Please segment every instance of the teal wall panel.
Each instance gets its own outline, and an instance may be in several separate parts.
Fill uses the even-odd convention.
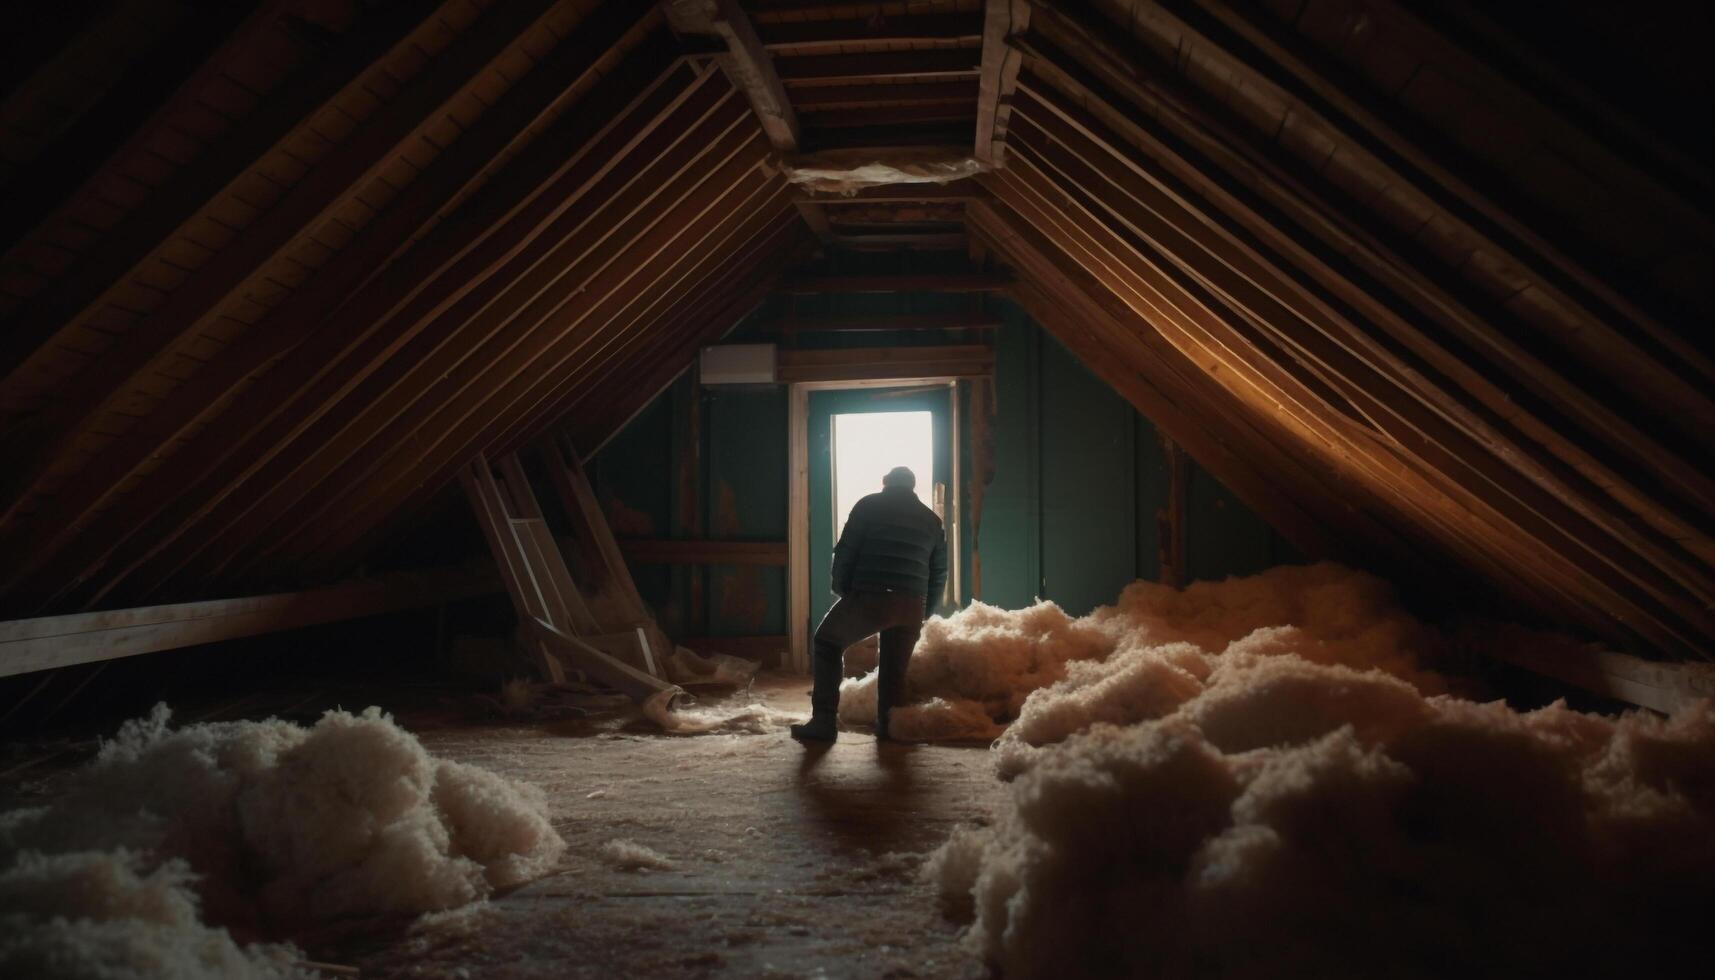
[[[1112,600],[1130,580],[1159,578],[1157,516],[1167,500],[1166,465],[1156,428],[1010,302],[991,299],[989,308],[1004,321],[991,340],[996,348],[993,481],[986,488],[977,542],[982,600],[1015,608],[1044,596],[1079,614]],[[788,406],[784,387],[700,389],[701,442],[696,490],[704,533],[713,538],[783,539],[786,535]],[[666,392],[602,450],[592,471],[604,501],[625,520],[652,524],[659,535],[684,535],[675,465],[682,451],[693,388],[687,377]],[[708,568],[699,620],[692,621],[691,577],[687,570],[640,569],[639,586],[670,630],[681,634],[736,635],[785,632],[786,585],[783,568]],[[1300,559],[1283,541],[1209,474],[1192,464],[1187,505],[1187,549],[1192,579],[1216,579]],[[914,313],[968,308],[964,297],[910,294],[795,298],[792,309],[801,314]],[[795,341],[804,348],[974,343],[970,333],[903,331],[865,334],[805,334]],[[776,296],[735,332],[731,341],[770,340],[764,324],[783,315],[787,300]],[[972,458],[968,439],[958,448],[967,481],[964,600],[971,598],[974,577],[968,487]],[[818,538],[813,544],[811,568],[826,566],[829,548]],[[847,272],[921,271],[855,263]]]

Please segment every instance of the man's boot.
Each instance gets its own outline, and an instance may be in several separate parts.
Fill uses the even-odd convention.
[[[833,712],[825,713],[817,711],[813,713],[811,718],[806,723],[790,725],[791,737],[800,741],[836,741],[838,732],[837,717]]]
[[[801,741],[835,741],[838,733],[837,711],[842,670],[843,650],[826,643],[818,642],[813,653],[812,663],[813,677],[812,702],[812,717],[805,723],[790,726],[791,737]]]

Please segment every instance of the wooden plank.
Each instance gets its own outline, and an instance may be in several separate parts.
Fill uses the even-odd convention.
[[[781,383],[800,383],[869,380],[927,378],[984,377],[993,375],[994,348],[983,345],[966,345],[818,350],[783,350],[778,353],[777,378]]]
[[[233,182],[320,106],[355,79],[422,19],[422,9],[400,4],[363,20],[328,53],[294,72],[255,109],[165,184],[155,189],[70,270],[12,320],[0,344],[0,365],[7,365],[8,377],[57,331],[93,307],[95,301],[226,186]]]
[[[584,397],[598,390],[595,385],[585,385],[560,405],[559,417],[579,419],[573,444],[586,456],[592,456],[652,402],[654,398],[695,361],[697,351],[727,335],[730,330],[759,307],[773,287],[779,269],[791,267],[804,260],[812,249],[813,239],[786,228],[784,242],[772,242],[752,265],[760,269],[747,281],[739,279],[739,288],[723,303],[712,296],[708,301],[715,313],[704,316],[700,304],[690,306],[691,314],[661,329],[658,339],[631,357],[638,370],[627,378],[627,387],[607,397],[599,411],[591,410],[589,424],[583,424],[584,413],[576,412]]]
[[[530,413],[557,385],[561,373],[591,339],[627,327],[653,308],[671,305],[679,291],[695,283],[694,268],[720,262],[722,243],[748,224],[764,225],[778,215],[773,208],[751,209],[748,203],[779,182],[763,176],[756,168],[767,145],[755,135],[740,155],[706,177],[677,212],[664,210],[640,216],[648,232],[637,237],[628,252],[604,256],[595,279],[580,288],[581,275],[569,276],[557,294],[582,293],[570,316],[561,312],[541,328],[543,316],[563,302],[563,295],[552,295],[515,319],[497,341],[500,353],[489,357],[479,351],[444,383],[452,388],[470,384],[475,397],[446,399],[434,392],[423,398],[429,414],[408,417],[399,424],[422,434],[416,452],[406,454],[395,438],[383,437],[389,450],[380,457],[355,458],[334,481],[333,486],[363,490],[372,502],[341,514],[342,527],[319,520],[335,504],[327,498],[293,516],[269,550],[284,548],[305,556],[321,548],[326,537],[343,536],[386,511],[388,494],[446,480],[450,454],[460,445],[486,444],[487,434],[500,435],[516,413]],[[521,385],[513,380],[527,371],[530,381]],[[250,565],[267,557],[261,554],[246,559]],[[652,276],[659,279],[660,288],[651,288]],[[312,531],[305,536],[292,528]]]
[[[1022,33],[1028,28],[1030,5],[1024,0],[985,0],[974,148],[975,158],[990,167],[1003,165],[1007,105],[1022,59],[1018,51],[1005,42],[1009,36]]]
[[[1575,442],[1537,417],[1513,385],[1492,383],[1476,359],[1483,356],[1551,406],[1656,471],[1691,489],[1702,479],[1660,448],[1656,440],[1535,358],[1511,335],[1364,230],[1360,222],[1308,185],[1294,180],[1257,155],[1241,156],[1233,148],[1243,143],[1209,118],[1193,121],[1183,109],[1157,101],[1153,117],[1172,128],[1177,138],[1220,164],[1230,178],[1217,178],[1221,170],[1188,158],[1136,122],[1131,114],[1101,110],[1101,119],[1149,156],[1150,165],[1187,182],[1262,239],[1340,293],[1340,298],[1451,378],[1497,416],[1514,425],[1668,537],[1708,560],[1715,560],[1715,542],[1638,489],[1623,473],[1636,464],[1606,459],[1589,441]],[[1092,123],[1035,82],[1021,95],[1026,102],[1038,97],[1073,126],[1091,133]],[[1385,290],[1359,288],[1335,267],[1350,261],[1416,308],[1399,309],[1385,301]],[[1246,186],[1312,234],[1296,234],[1275,216],[1257,213],[1234,193],[1234,183]],[[1123,88],[1128,82],[1120,69],[1096,60],[1083,67],[1102,69],[1110,83]],[[1060,86],[1090,97],[1077,79],[1039,61],[1037,69],[1052,68]],[[1470,351],[1461,357],[1450,352],[1461,347]],[[1150,97],[1134,88],[1132,97]]]
[[[715,136],[697,125],[727,97],[704,76],[686,88],[664,80],[677,77],[675,69],[633,102],[634,111],[606,123],[587,114],[578,117],[600,126],[598,139],[567,145],[545,136],[514,163],[549,167],[553,178],[522,199],[512,197],[507,176],[492,181],[433,233],[429,268],[443,271],[426,279],[409,254],[388,268],[385,286],[363,296],[375,304],[344,325],[364,336],[347,354],[357,362],[312,388],[296,411],[279,413],[254,439],[267,448],[236,455],[211,442],[210,451],[232,461],[205,481],[217,494],[198,494],[175,512],[172,531],[153,542],[146,553],[123,562],[102,588],[110,588],[183,534],[226,528],[236,507],[243,513],[267,503],[270,494],[313,486],[326,477],[326,468],[303,477],[300,470],[330,453],[355,451],[349,428],[368,417],[378,423],[395,419],[409,406],[410,379],[448,370],[469,352],[448,346],[475,314],[491,306],[519,281],[520,270],[543,267],[549,280],[571,264],[566,248],[590,249],[602,243],[602,235],[573,243],[573,232],[592,224],[604,208],[623,208],[658,189],[644,184],[652,169],[629,170],[619,165],[632,152],[654,158],[682,139]],[[564,130],[573,137],[592,135],[576,124]],[[500,211],[498,229],[488,223],[492,205]],[[264,492],[236,493],[246,482]],[[609,233],[618,223],[594,224]],[[289,389],[276,394],[285,400],[296,396]],[[328,332],[329,342],[342,340],[338,333]],[[542,262],[558,253],[560,262]]]
[[[531,631],[568,667],[582,671],[595,680],[625,694],[640,704],[654,697],[666,697],[670,703],[681,690],[676,686],[656,678],[539,619],[532,619],[523,624]]]
[[[643,251],[643,258],[618,257],[587,294],[596,305],[578,308],[577,316],[561,320],[514,355],[497,361],[481,360],[488,370],[501,372],[498,380],[482,389],[482,397],[451,407],[459,413],[449,422],[413,420],[423,434],[421,453],[390,453],[381,477],[355,477],[336,479],[335,486],[362,490],[371,500],[355,509],[340,510],[341,525],[319,520],[335,502],[326,499],[294,517],[293,526],[313,531],[307,536],[284,528],[274,545],[304,556],[324,550],[337,554],[343,541],[389,511],[391,496],[438,484],[447,478],[448,453],[460,446],[481,444],[500,435],[513,420],[540,407],[593,333],[610,333],[647,318],[653,309],[669,307],[700,278],[695,270],[719,264],[726,257],[729,238],[741,241],[775,221],[785,206],[778,181],[757,173],[732,186],[730,176],[713,178],[709,187],[726,187],[727,194],[688,205],[688,212],[665,215],[657,234],[646,236],[635,248]],[[518,371],[532,371],[533,383],[522,387],[509,380]],[[658,283],[658,288],[622,288],[632,278]],[[668,250],[667,245],[683,233],[692,237],[682,247]],[[770,193],[777,204],[752,204]],[[750,145],[760,153],[766,146],[757,136]],[[450,408],[431,397],[437,412]],[[495,408],[484,404],[498,398]]]
[[[1645,660],[1634,656],[1569,644],[1541,650],[1527,642],[1501,642],[1479,644],[1477,650],[1482,654],[1555,679],[1606,698],[1626,702],[1667,714],[1701,700],[1715,699],[1715,665],[1704,663],[1677,663]]]
[[[715,59],[749,101],[771,144],[780,152],[796,152],[799,142],[799,126],[792,103],[756,30],[738,0],[671,0],[665,6],[670,21],[679,33],[696,33],[720,38],[727,45],[727,53]]]
[[[849,195],[834,193],[820,194],[800,188],[792,189],[793,199],[809,201],[829,206],[844,205],[863,205],[893,202],[905,203],[927,201],[965,201],[986,199],[991,196],[983,186],[971,177],[942,183],[897,184],[862,188]]]
[[[788,482],[788,599],[787,626],[788,648],[786,668],[800,674],[808,674],[810,670],[809,621],[809,525],[810,521],[808,491],[809,480],[808,417],[809,389],[801,384],[789,385]]]
[[[983,23],[977,15],[964,12],[941,13],[908,13],[904,15],[793,21],[767,21],[756,24],[756,31],[766,48],[843,47],[859,42],[925,42],[980,38]]]
[[[442,154],[312,277],[214,360],[173,391],[128,437],[83,472],[71,493],[60,494],[34,518],[38,530],[58,529],[59,537],[29,542],[23,550],[33,555],[54,547],[142,466],[186,433],[210,408],[235,393],[252,373],[326,327],[328,314],[415,234],[434,222],[442,208],[468,187],[502,150],[588,72],[634,22],[627,17],[599,16],[595,23],[580,24],[581,32],[540,63]],[[295,364],[282,368],[286,375],[268,386],[273,389],[293,378],[299,391],[307,380]],[[299,363],[313,370],[330,367],[325,356]],[[254,416],[245,416],[251,426],[261,422]]]
[[[11,458],[24,460],[8,487],[9,497],[35,485],[72,439],[120,403],[132,384],[149,373],[260,268],[287,248],[309,224],[366,182],[387,162],[400,143],[432,119],[436,111],[536,21],[548,0],[531,0],[495,8],[393,99],[238,236],[171,294],[160,307],[127,330],[118,342],[75,378],[81,397],[58,400],[9,449]]]
[[[950,76],[945,79],[893,84],[857,83],[795,88],[791,93],[793,104],[800,113],[819,115],[855,105],[935,103],[950,103],[974,105],[978,94],[978,82]]]
[[[501,587],[492,571],[447,568],[418,572],[401,572],[315,590],[85,613],[0,622],[0,677],[125,657],[414,608],[495,592]]]
[[[6,164],[17,167],[7,175],[8,205],[0,219],[0,243],[10,246],[52,215],[52,209],[101,174],[102,166],[136,152],[159,135],[159,124],[195,100],[193,95],[229,58],[250,53],[274,30],[286,4],[276,0],[250,12],[240,3],[203,10],[178,3],[151,8],[147,21],[154,36],[136,37],[137,30],[111,21],[95,24],[53,59],[61,69],[74,65],[77,74],[111,81],[89,105],[63,106],[55,123],[64,122],[41,151],[22,161],[17,155],[23,147],[9,148]],[[29,97],[40,76],[4,89],[11,110],[13,96]],[[147,44],[132,58],[112,48],[122,31],[129,45]],[[15,22],[17,9],[7,10],[7,21]],[[0,365],[18,363],[0,356]]]
[[[777,289],[784,294],[922,292],[962,293],[1003,291],[1011,285],[1012,277],[997,273],[968,273],[962,274],[826,275],[795,275],[786,277]]]
[[[606,515],[589,481],[581,459],[564,440],[550,440],[549,466],[558,468],[565,478],[555,483],[570,497],[561,501],[573,523],[576,536],[591,543],[604,566],[606,586],[619,598],[635,622],[651,621],[648,609],[637,589],[624,555],[608,523]]]
[[[980,68],[981,52],[976,48],[873,52],[849,54],[819,54],[789,57],[779,56],[774,59],[775,72],[785,82],[852,80],[903,77],[915,79],[936,76],[975,76]]]
[[[918,314],[836,315],[821,316],[802,314],[791,314],[778,320],[759,322],[758,329],[785,333],[918,331],[923,330],[979,330],[998,329],[1002,322],[997,315],[983,312],[951,312]]]
[[[113,447],[89,472],[86,484],[67,489],[66,500],[49,504],[58,521],[38,521],[19,573],[32,571],[55,552],[64,535],[82,532],[81,538],[44,578],[56,584],[80,582],[144,527],[153,531],[150,552],[168,546],[206,512],[273,459],[295,437],[322,419],[355,387],[377,371],[399,368],[401,350],[432,322],[432,315],[465,296],[545,225],[576,203],[599,178],[612,171],[620,151],[653,133],[686,92],[692,72],[671,62],[671,50],[658,43],[642,45],[587,95],[592,101],[627,100],[630,104],[609,121],[586,112],[544,134],[396,261],[363,286],[354,298],[320,323],[314,336],[236,398],[232,406],[175,455],[172,493],[130,493],[90,527],[79,526],[84,516],[144,461],[126,447]],[[176,395],[158,410],[171,421],[198,414],[196,404],[181,408]],[[174,426],[145,421],[143,431],[159,435]],[[122,572],[141,558],[121,554],[114,562]],[[9,589],[22,580],[6,577]]]
[[[627,561],[634,564],[699,565],[713,564],[783,566],[787,565],[787,545],[785,541],[754,541],[694,539],[655,539],[621,538],[618,544]]]

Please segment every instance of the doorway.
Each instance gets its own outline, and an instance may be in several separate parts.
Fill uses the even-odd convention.
[[[800,648],[831,604],[831,551],[853,502],[881,489],[881,477],[894,466],[909,466],[917,477],[916,495],[942,518],[948,540],[949,582],[936,613],[959,594],[959,557],[958,466],[954,449],[957,425],[955,386],[948,378],[888,384],[842,383],[795,386],[795,440],[802,438],[802,465],[794,467],[803,503],[804,528],[793,548],[802,571],[788,587],[799,591],[788,627]]]

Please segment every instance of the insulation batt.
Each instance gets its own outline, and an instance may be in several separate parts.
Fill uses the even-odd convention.
[[[1319,564],[1175,590],[1137,583],[1115,605],[1072,620],[1047,602],[1012,614],[982,606],[934,625],[917,654],[930,664],[917,731],[977,730],[977,710],[994,726],[1015,715],[994,749],[1012,794],[992,825],[958,831],[924,866],[949,912],[972,922],[965,941],[1007,976],[1638,976],[1704,957],[1715,865],[1715,708],[1702,701],[1665,718],[1638,712],[1614,718],[1571,711],[1561,702],[1530,712],[1455,698],[1423,664],[1438,638],[1395,608],[1382,582],[1335,566]],[[997,663],[965,669],[991,637]]]
[[[8,930],[0,951],[0,974],[46,976],[291,976],[273,947],[236,948],[225,928],[207,928],[194,914],[199,899],[211,923],[247,935],[285,935],[315,919],[450,909],[543,874],[558,860],[566,845],[550,824],[543,793],[482,769],[434,757],[378,708],[356,715],[332,710],[310,729],[279,720],[168,727],[169,711],[159,705],[150,716],[126,723],[52,805],[0,814],[0,911]],[[172,968],[148,969],[152,953]],[[94,965],[134,963],[131,972]],[[19,974],[14,965],[37,965]]]

